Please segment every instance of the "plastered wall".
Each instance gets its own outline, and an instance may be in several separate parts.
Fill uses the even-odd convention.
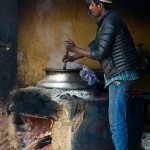
[[[83,0],[23,0],[19,0],[18,11],[18,20],[19,18],[18,27],[18,79],[19,83],[27,85],[34,85],[45,76],[44,68],[52,68],[61,69],[63,68],[63,64],[61,60],[65,52],[63,41],[67,38],[74,40],[76,45],[83,48],[95,37],[96,25],[96,19],[87,15],[85,1]],[[144,43],[149,53],[150,49],[150,41],[149,43],[150,35],[149,27],[150,25],[149,17],[145,10],[143,14],[140,12],[147,9],[136,7],[133,9],[134,2],[130,4],[130,1],[114,1],[114,7],[119,11],[126,23],[133,36],[135,43]],[[84,64],[93,69],[101,68],[99,62],[91,60],[85,58],[78,61],[83,64]],[[66,68],[73,68],[74,66],[70,62]]]

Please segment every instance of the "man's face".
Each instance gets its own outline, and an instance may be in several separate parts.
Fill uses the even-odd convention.
[[[94,0],[90,0],[89,6],[89,10],[91,15],[94,16],[98,17],[102,15],[102,4],[97,5],[92,1]]]

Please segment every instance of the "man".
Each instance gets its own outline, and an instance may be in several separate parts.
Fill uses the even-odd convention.
[[[63,60],[65,62],[69,61],[72,62],[80,58],[85,57],[100,61],[102,64],[104,72],[105,83],[109,88],[109,118],[110,128],[112,135],[112,139],[116,150],[128,150],[128,137],[126,117],[127,115],[126,111],[127,109],[127,103],[131,97],[131,93],[133,82],[134,80],[138,79],[138,75],[135,69],[137,62],[135,46],[133,42],[132,38],[126,26],[119,16],[117,12],[112,9],[112,0],[88,0],[88,7],[91,15],[98,17],[97,24],[98,27],[95,40],[94,40],[84,49],[79,48],[75,45],[73,41],[66,39],[64,43],[66,50],[76,54],[72,56],[64,57]]]

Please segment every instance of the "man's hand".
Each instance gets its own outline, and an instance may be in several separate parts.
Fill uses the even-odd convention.
[[[64,55],[62,59],[62,60],[64,63],[67,62],[73,62],[77,59],[73,56],[67,55],[69,56]]]
[[[64,42],[65,47],[68,52],[70,51],[71,52],[75,53],[75,55],[67,57],[69,58],[67,59],[63,59],[65,58],[61,59],[65,62],[69,61],[72,62],[76,60],[81,58],[86,57],[90,58],[90,48],[88,47],[84,49],[83,49],[76,47],[76,46],[72,40],[68,39],[67,38]]]
[[[72,50],[75,46],[74,42],[72,40],[68,39],[67,38],[64,42],[64,43],[66,50],[73,52],[72,51]]]

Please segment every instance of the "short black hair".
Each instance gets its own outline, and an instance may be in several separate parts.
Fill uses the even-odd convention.
[[[106,10],[111,9],[112,9],[112,3],[106,3],[99,0],[93,0],[93,2],[97,5],[99,5],[101,2]]]
[[[97,5],[101,4],[100,3],[100,0],[93,0],[93,2]]]

